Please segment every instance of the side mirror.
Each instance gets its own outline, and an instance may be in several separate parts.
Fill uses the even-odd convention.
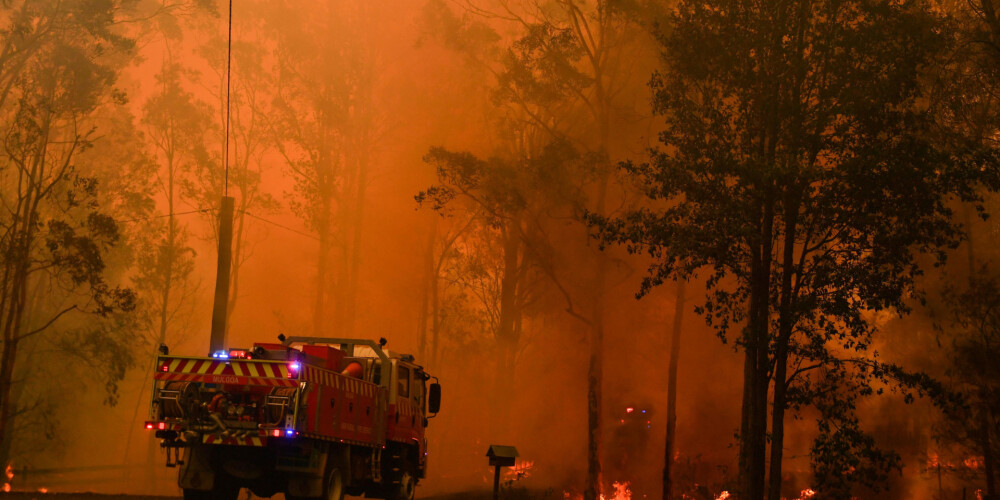
[[[440,408],[441,398],[441,388],[440,384],[436,383],[432,383],[429,388],[428,401],[428,411],[435,414],[439,412]]]

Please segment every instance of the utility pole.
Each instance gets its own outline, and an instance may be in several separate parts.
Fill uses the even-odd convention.
[[[218,260],[210,342],[209,355],[225,347],[225,337],[227,326],[227,309],[229,297],[229,291],[232,255],[233,218],[234,214],[234,198],[224,195],[221,200],[221,208],[219,216]]]

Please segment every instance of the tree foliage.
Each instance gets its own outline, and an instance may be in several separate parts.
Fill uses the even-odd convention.
[[[652,203],[618,218],[590,217],[604,241],[625,244],[631,252],[646,252],[654,258],[640,295],[669,278],[705,273],[709,290],[699,311],[725,342],[737,329],[736,344],[745,352],[744,422],[741,431],[740,465],[742,498],[762,498],[764,488],[769,385],[775,380],[771,442],[770,499],[779,498],[784,409],[810,405],[823,408],[822,429],[812,451],[817,477],[876,483],[894,462],[876,453],[853,415],[853,400],[882,382],[915,380],[882,366],[870,348],[878,327],[870,315],[881,311],[908,312],[908,300],[922,296],[914,281],[923,273],[920,255],[931,254],[940,262],[963,238],[950,204],[957,199],[982,205],[978,188],[998,186],[997,152],[992,147],[944,127],[929,100],[936,97],[922,78],[948,49],[947,23],[926,2],[826,1],[759,4],[724,0],[678,4],[661,39],[667,69],[653,78],[654,105],[666,124],[648,164],[625,163],[622,169],[641,186]],[[843,476],[845,463],[879,464],[872,473]]]
[[[4,333],[0,363],[0,437],[5,455],[9,450],[11,418],[21,412],[12,388],[19,361],[18,346],[50,331],[65,316],[82,310],[103,317],[134,308],[134,293],[108,280],[105,256],[122,239],[118,225],[101,202],[99,177],[92,170],[77,168],[99,136],[93,119],[97,108],[124,104],[124,95],[113,88],[117,74],[133,50],[133,42],[115,23],[126,8],[118,2],[75,2],[57,3],[26,0],[5,5],[8,23],[0,33],[0,134],[4,160],[0,164],[0,276],[0,322]],[[107,373],[108,402],[114,404],[123,369],[115,369]],[[127,358],[115,358],[127,364]]]

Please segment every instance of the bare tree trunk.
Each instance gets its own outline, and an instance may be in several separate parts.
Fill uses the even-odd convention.
[[[677,379],[685,297],[686,280],[680,279],[676,281],[675,306],[671,338],[671,347],[668,372],[667,397],[667,420],[663,474],[663,491],[662,496],[663,500],[672,500],[674,479],[672,475],[673,469],[676,427],[676,411]]]
[[[440,312],[439,285],[439,277],[436,271],[431,279],[430,286],[431,303],[430,308],[432,333],[431,340],[431,359],[433,368],[438,366],[440,349],[441,317]]]
[[[420,362],[425,364],[428,360],[427,355],[428,332],[429,318],[437,314],[436,310],[431,309],[432,282],[437,281],[437,272],[435,264],[435,245],[437,238],[437,231],[438,219],[435,214],[429,234],[424,259],[424,281],[421,308],[418,320],[418,353]]]
[[[496,431],[500,424],[507,421],[514,371],[514,356],[518,342],[515,329],[518,317],[521,313],[517,300],[519,287],[521,245],[520,233],[516,225],[520,223],[514,219],[503,231],[504,271],[501,280],[499,322],[496,334],[497,348],[497,369],[494,382],[495,391],[493,401],[495,405],[492,415],[494,419],[493,427]]]
[[[778,339],[775,346],[774,375],[774,391],[772,409],[771,451],[768,492],[768,500],[780,500],[781,496],[784,425],[783,424],[784,412],[787,406],[786,395],[787,359],[792,330],[794,323],[792,316],[792,276],[795,270],[794,249],[797,228],[798,202],[795,197],[790,197],[785,204],[784,210],[785,224],[785,232],[783,244],[782,271]]]
[[[358,165],[354,203],[353,218],[351,222],[352,232],[349,267],[347,271],[344,323],[337,328],[343,328],[345,335],[352,336],[357,315],[358,278],[362,261],[362,241],[364,212],[367,184],[368,156],[365,145],[362,145]]]
[[[984,472],[986,483],[986,495],[983,500],[997,500],[995,473],[995,457],[993,452],[992,439],[990,431],[991,422],[989,406],[989,395],[981,390],[980,395],[979,427],[978,438],[980,450],[983,454]],[[967,242],[968,280],[971,290],[977,271],[977,265],[972,228],[973,220],[972,210],[967,206],[963,206]],[[989,3],[989,0],[984,0],[984,4]]]
[[[6,433],[0,441],[0,467],[10,464],[14,453],[13,438],[17,432],[17,422],[22,414],[20,408],[26,388],[24,384],[12,384],[9,399],[13,412],[8,416]],[[26,344],[19,345],[18,355],[23,355],[21,362],[15,366],[12,376],[12,381],[21,372],[21,380],[32,377],[32,370],[39,343],[37,338],[27,339]],[[25,306],[24,317],[29,318],[33,317],[37,311],[39,296],[43,294],[36,281],[33,287],[30,283],[28,288],[32,288],[31,297]]]
[[[768,340],[770,280],[773,224],[773,204],[768,193],[760,208],[760,223],[757,241],[753,243],[752,257],[750,304],[747,328],[744,335],[745,347],[743,418],[740,440],[740,500],[763,500],[765,491],[766,471],[767,396],[770,382],[768,375],[769,344]]]
[[[228,299],[226,326],[226,338],[229,339],[228,334],[232,324],[232,316],[238,301],[240,278],[240,271],[246,249],[244,248],[246,232],[246,217],[245,215],[247,207],[245,198],[241,199],[239,209],[234,216],[234,234],[232,250],[232,256],[230,287]],[[245,193],[246,189],[240,190]]]
[[[327,333],[327,300],[328,280],[331,239],[328,221],[328,212],[324,212],[318,225],[319,241],[315,298],[314,303],[314,317],[313,322],[314,336],[321,337]]]
[[[987,399],[983,399],[984,402],[980,411],[980,420],[979,424],[980,428],[980,445],[984,458],[984,471],[986,482],[986,493],[985,500],[997,500],[995,473],[995,457],[993,453],[992,440],[990,430],[991,424],[990,411],[988,407]],[[984,393],[981,397],[984,398],[990,397]]]
[[[603,345],[603,299],[598,299],[595,306],[591,341],[592,346],[588,369],[588,446],[587,453],[588,479],[584,496],[585,500],[596,500],[602,497],[603,481],[602,455],[603,445],[602,408],[603,356],[599,347],[592,347]]]
[[[4,438],[9,432],[9,419],[13,408],[11,397],[14,369],[20,340],[21,324],[23,319],[26,293],[27,289],[27,252],[24,252],[23,264],[16,264],[20,268],[14,271],[14,299],[10,304],[4,326],[4,341],[2,351],[0,355],[0,439]],[[25,231],[30,231],[30,227],[26,227]]]
[[[597,257],[596,271],[593,284],[593,300],[591,316],[590,360],[588,366],[588,406],[588,424],[587,481],[584,493],[584,500],[600,500],[604,487],[603,480],[603,370],[605,303],[605,290],[607,282],[607,256],[601,252]],[[597,213],[603,214],[605,209],[607,190],[610,175],[610,171],[604,175],[600,185],[596,206]],[[606,116],[600,120],[603,144],[602,148],[606,154],[609,133]]]

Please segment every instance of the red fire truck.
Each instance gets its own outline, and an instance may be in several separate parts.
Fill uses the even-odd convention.
[[[236,500],[241,488],[249,488],[256,496],[267,497],[282,491],[289,500],[312,498],[339,500],[346,494],[398,500],[414,498],[415,485],[425,475],[427,458],[425,428],[440,406],[440,384],[409,356],[383,350],[385,340],[296,337],[279,337],[280,343],[257,343],[250,349],[232,349],[215,352],[211,357],[170,356],[163,346],[157,359],[149,421],[145,422],[167,450],[167,466],[179,466],[179,483],[186,499]]]

